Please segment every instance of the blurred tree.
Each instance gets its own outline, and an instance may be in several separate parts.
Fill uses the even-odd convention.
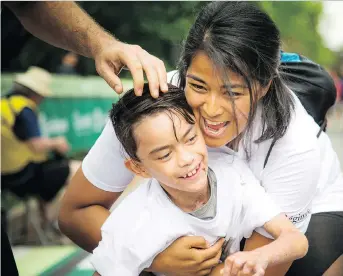
[[[302,1],[297,2],[293,1],[262,1],[260,2],[256,2],[259,6],[267,12],[276,23],[280,30],[283,43],[283,49],[286,51],[301,53],[314,61],[323,65],[328,66],[335,62],[336,54],[325,46],[323,40],[318,31],[318,27],[322,11],[322,2]]]

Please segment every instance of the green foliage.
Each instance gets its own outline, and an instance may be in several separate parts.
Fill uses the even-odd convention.
[[[323,65],[329,66],[335,61],[335,53],[325,47],[323,40],[318,31],[319,20],[322,13],[322,3],[318,2],[298,1],[300,2],[288,1],[264,1],[257,4],[267,12],[276,23],[280,30],[283,43],[283,50],[291,52],[298,52]]]

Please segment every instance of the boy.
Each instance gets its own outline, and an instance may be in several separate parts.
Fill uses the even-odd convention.
[[[238,252],[235,261],[226,269],[241,271],[249,269],[256,275],[263,275],[267,266],[302,258],[306,253],[308,245],[305,236],[296,229],[266,195],[262,187],[258,184],[246,165],[233,156],[212,152],[208,154],[206,146],[200,131],[194,120],[193,113],[187,103],[183,92],[175,87],[169,86],[169,92],[156,99],[151,98],[147,85],[145,84],[142,97],[135,97],[133,90],[128,91],[112,109],[110,115],[115,132],[127,155],[126,167],[138,175],[151,179],[146,183],[142,184],[124,200],[112,213],[102,228],[102,240],[94,251],[91,262],[100,275],[137,275],[151,264],[156,255],[162,251],[178,238],[187,235],[203,236],[211,246],[220,238],[226,239],[222,260],[230,254],[239,250],[238,244],[242,237],[249,237],[255,228],[263,226],[276,240],[269,245],[250,252]]]

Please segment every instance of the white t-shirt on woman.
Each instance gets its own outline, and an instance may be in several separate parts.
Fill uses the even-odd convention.
[[[295,110],[286,134],[278,140],[271,152],[267,166],[263,169],[264,161],[271,143],[271,139],[259,144],[252,144],[252,151],[251,158],[248,162],[250,169],[271,198],[302,232],[306,231],[311,214],[332,211],[343,211],[343,178],[338,158],[332,147],[329,137],[324,132],[317,138],[319,127],[306,111],[296,96],[290,91],[294,97],[295,105]],[[95,186],[106,191],[119,192],[123,191],[133,178],[133,174],[124,166],[125,154],[115,134],[112,124],[108,121],[102,133],[83,161],[82,167],[85,177]],[[208,149],[211,151],[218,151],[237,155],[244,159],[245,155],[243,148],[237,153],[226,147]],[[261,132],[261,125],[258,121],[260,113],[258,109],[252,141],[256,140]],[[174,71],[167,74],[169,82],[177,85],[177,76]],[[257,230],[266,236],[270,236],[262,230]]]

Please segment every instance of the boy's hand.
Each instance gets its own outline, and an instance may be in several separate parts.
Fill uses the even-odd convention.
[[[225,265],[223,271],[223,276],[237,276],[235,275],[244,276],[263,276],[268,265],[268,260],[264,257],[263,257],[261,253],[257,251],[248,251],[246,252],[238,252],[231,255],[225,260]]]

